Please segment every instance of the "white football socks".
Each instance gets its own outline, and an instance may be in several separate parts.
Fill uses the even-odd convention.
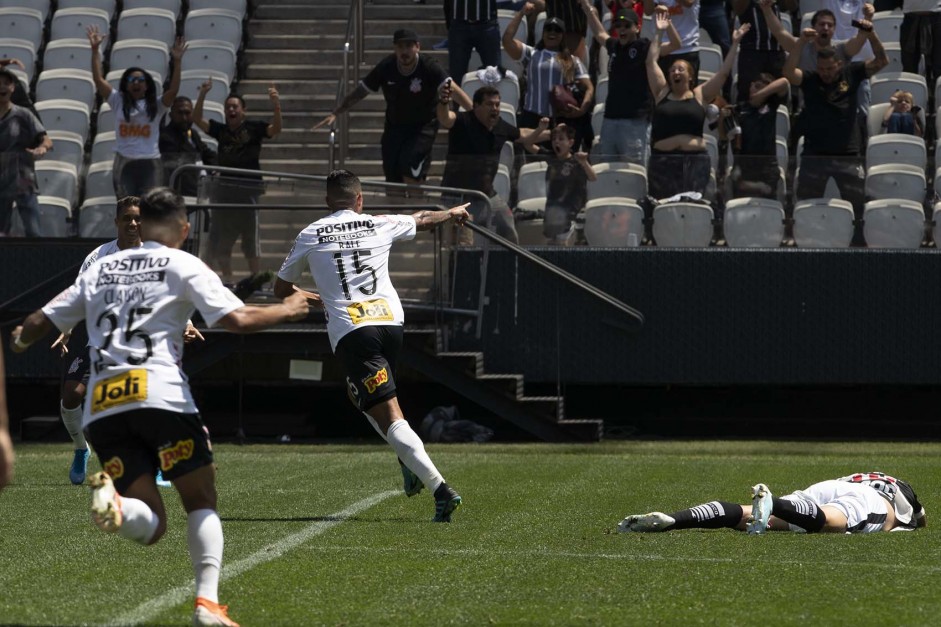
[[[224,543],[221,521],[216,511],[209,509],[192,510],[188,515],[187,539],[191,561],[194,569],[196,586],[196,596],[218,603],[218,586],[220,574]]]
[[[81,404],[75,408],[66,408],[60,400],[60,415],[67,430],[72,439],[76,450],[88,448],[82,429],[83,407]]]
[[[121,496],[120,500],[122,517],[123,522],[118,530],[118,535],[144,545],[148,544],[153,537],[159,524],[159,518],[147,504],[138,499]]]
[[[397,454],[399,459],[413,472],[432,493],[445,481],[429,457],[420,438],[414,431],[406,420],[402,419],[392,423],[386,435],[387,440]]]

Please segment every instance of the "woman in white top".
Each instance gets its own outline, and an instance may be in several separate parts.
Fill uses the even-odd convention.
[[[143,196],[152,188],[162,185],[163,179],[162,163],[159,148],[159,123],[166,110],[172,105],[180,86],[181,60],[186,48],[183,38],[178,38],[171,50],[172,68],[170,83],[161,96],[160,88],[148,72],[138,67],[127,68],[122,75],[117,91],[103,77],[100,50],[100,45],[107,35],[98,31],[97,27],[91,25],[87,32],[92,51],[91,70],[98,94],[108,103],[114,113],[115,127],[115,153],[113,169],[113,180],[116,197],[121,198],[129,195]]]

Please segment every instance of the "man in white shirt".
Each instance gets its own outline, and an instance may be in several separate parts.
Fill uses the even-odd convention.
[[[123,250],[93,262],[74,284],[31,315],[12,334],[12,351],[21,353],[55,327],[64,333],[84,318],[88,320],[91,371],[83,421],[86,432],[105,470],[92,476],[92,518],[99,528],[148,546],[158,541],[167,529],[166,511],[153,479],[158,468],[173,482],[188,515],[187,541],[197,584],[193,624],[235,625],[217,599],[223,547],[222,525],[216,510],[215,468],[208,433],[199,415],[181,366],[184,326],[196,308],[210,327],[218,323],[231,332],[246,333],[307,316],[306,298],[292,294],[283,303],[266,307],[244,305],[201,260],[179,249],[190,231],[183,198],[168,188],[156,188],[140,199],[142,247]]]
[[[327,318],[327,329],[332,349],[344,368],[350,397],[376,430],[392,447],[398,456],[404,479],[404,489],[407,496],[414,496],[426,485],[432,492],[436,503],[435,522],[450,522],[452,512],[461,504],[461,497],[446,483],[426,452],[419,436],[412,430],[398,403],[394,377],[397,356],[403,341],[404,312],[388,273],[389,252],[394,241],[414,238],[417,230],[430,230],[450,219],[462,224],[469,216],[465,204],[445,211],[423,211],[410,215],[363,215],[363,196],[359,179],[347,170],[335,170],[327,177],[326,202],[333,213],[309,225],[297,237],[278,274],[274,288],[275,296],[286,298],[298,291],[321,302]],[[308,268],[319,290],[318,296],[295,287]]]

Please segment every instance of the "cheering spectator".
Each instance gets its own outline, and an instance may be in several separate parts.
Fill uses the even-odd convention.
[[[724,114],[729,115],[735,110],[734,119],[737,123],[741,132],[733,143],[736,147],[735,151],[735,165],[731,176],[734,196],[758,196],[776,200],[780,178],[779,164],[776,158],[776,119],[778,106],[786,101],[788,90],[788,83],[786,78],[773,78],[770,74],[762,73],[749,85],[748,100],[742,102],[736,107],[727,108]]]
[[[740,45],[738,65],[737,96],[739,102],[748,101],[750,97],[750,85],[762,74],[768,74],[775,79],[781,76],[786,55],[777,39],[773,34],[760,1],[756,0],[732,0],[731,5],[741,24],[750,24],[750,31],[744,36]],[[768,9],[780,25],[780,15],[778,3],[772,2],[768,4]],[[785,11],[797,10],[797,0],[782,0],[781,5]]]
[[[182,165],[193,164],[214,164],[216,159],[216,152],[206,145],[198,133],[192,130],[193,103],[189,97],[179,95],[174,101],[169,113],[169,120],[160,126],[159,147],[163,161],[166,184],[169,184],[170,178],[174,170]],[[185,196],[197,196],[199,173],[192,170],[181,173],[177,190]]]
[[[553,245],[563,244],[567,238],[576,214],[584,207],[587,201],[587,181],[596,181],[597,177],[588,160],[588,154],[584,152],[573,152],[575,141],[575,129],[561,122],[551,132],[552,155],[548,160],[548,168],[546,172],[547,196],[543,230],[548,244]]]
[[[663,73],[667,74],[676,60],[683,60],[688,62],[692,69],[691,81],[693,86],[698,85],[698,75],[700,66],[699,47],[699,24],[700,0],[644,0],[644,15],[653,16],[657,6],[663,6],[667,8],[670,20],[678,32],[681,42],[681,47],[669,55],[665,55],[657,61]]]
[[[883,133],[896,133],[914,135],[918,137],[924,137],[924,132],[919,115],[919,107],[914,105],[912,93],[898,90],[890,98],[890,106],[886,109],[882,124]]]

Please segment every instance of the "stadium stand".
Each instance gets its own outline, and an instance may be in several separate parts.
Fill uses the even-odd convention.
[[[0,40],[0,59],[17,59],[21,61],[25,67],[23,74],[25,75],[27,84],[31,82],[35,74],[37,49],[33,42],[26,40],[7,37],[2,37]]]
[[[110,29],[111,18],[105,10],[90,7],[80,7],[76,8],[58,9],[53,15],[50,28],[50,41],[54,41],[66,39],[81,39],[86,37],[86,32],[89,27],[97,27],[99,31],[107,33]]]
[[[124,39],[114,44],[110,56],[110,66],[111,72],[124,70],[130,67],[139,67],[156,76],[168,76],[170,56],[168,47],[161,41],[141,39]]]
[[[51,41],[46,46],[43,57],[43,66],[45,70],[60,69],[73,69],[86,71],[90,68],[91,52],[87,38],[68,38]]]
[[[588,182],[588,199],[595,199],[617,197],[633,200],[641,199],[646,195],[647,187],[646,168],[630,163],[601,163],[593,166],[593,168],[598,180]]]
[[[16,6],[18,7],[0,8],[0,33],[7,35],[15,33],[18,39],[25,40],[33,44],[34,50],[38,50],[42,45],[43,39],[45,18],[43,12],[33,8]]]
[[[52,148],[44,156],[42,160],[59,161],[71,164],[80,172],[84,159],[84,141],[82,136],[77,133],[65,130],[47,130],[47,133],[53,144]]]
[[[38,77],[35,88],[37,101],[65,99],[74,101],[84,105],[88,110],[92,110],[96,101],[96,94],[91,72],[86,70],[66,69],[44,70]]]
[[[86,197],[79,210],[79,236],[89,238],[111,238],[115,237],[114,217],[116,209],[116,199],[113,195],[105,196]]]
[[[172,12],[165,9],[143,8],[121,11],[117,21],[117,41],[128,39],[147,39],[159,41],[170,47],[174,44],[177,35],[176,22],[176,17]]]
[[[49,131],[66,131],[77,134],[81,139],[83,145],[88,140],[90,121],[89,106],[85,103],[69,99],[50,99],[36,103],[36,108],[42,118],[43,125]]]
[[[237,49],[241,48],[243,31],[242,26],[242,15],[231,11],[216,9],[190,10],[185,19],[184,34],[187,40],[195,40],[206,39],[228,43]]]
[[[60,10],[65,9],[88,8],[92,8],[104,11],[107,14],[109,21],[114,17],[117,6],[117,0],[57,0],[57,8]],[[128,0],[124,0],[125,9],[127,8]]]

